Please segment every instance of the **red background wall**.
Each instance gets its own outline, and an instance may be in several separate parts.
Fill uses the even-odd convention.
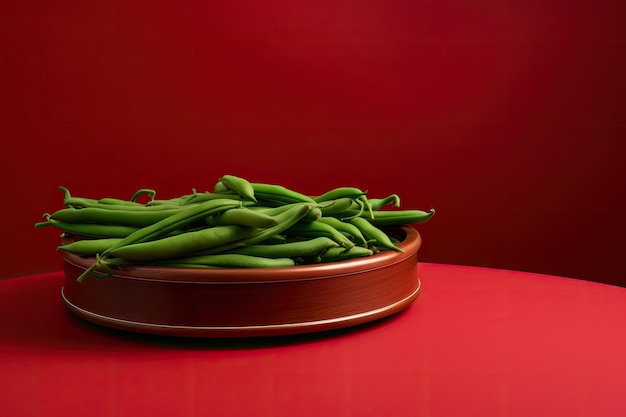
[[[399,193],[405,208],[437,208],[437,216],[418,228],[424,238],[421,260],[526,270],[626,285],[621,261],[626,212],[622,142],[626,136],[626,2],[618,1],[527,0],[523,1],[263,1],[5,1],[0,2],[0,124],[3,149],[0,159],[2,194],[0,225],[4,238],[0,264],[0,278],[61,269],[57,231],[32,228],[44,212],[60,209],[62,184],[78,196],[127,198],[139,188],[155,188],[162,199],[212,187],[219,176],[228,172],[260,182],[275,182],[313,195],[341,185],[359,186],[376,196]]]

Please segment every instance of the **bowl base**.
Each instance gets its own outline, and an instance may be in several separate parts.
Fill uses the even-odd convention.
[[[406,297],[387,306],[357,314],[329,319],[295,323],[262,325],[226,326],[202,326],[168,325],[134,321],[110,317],[87,310],[76,305],[67,299],[63,287],[61,293],[63,302],[68,310],[78,317],[96,324],[121,330],[150,334],[170,336],[210,338],[243,337],[260,337],[299,334],[332,330],[354,326],[377,320],[399,312],[409,307],[418,296],[421,290],[421,283],[418,278],[416,289]]]

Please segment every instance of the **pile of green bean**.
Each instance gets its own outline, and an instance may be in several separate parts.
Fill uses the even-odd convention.
[[[59,187],[64,193],[63,208],[51,214],[44,214],[45,221],[36,223],[35,227],[53,226],[61,230],[64,237],[74,237],[72,242],[57,248],[81,256],[97,258],[94,264],[80,276],[79,281],[88,275],[105,276],[122,264],[134,264],[194,268],[236,267],[265,268],[340,261],[374,254],[383,250],[400,251],[397,238],[385,232],[385,227],[422,223],[434,215],[434,210],[399,210],[400,198],[394,194],[384,198],[368,198],[366,192],[354,187],[338,187],[318,196],[308,196],[279,185],[255,183],[234,175],[225,175],[220,178],[212,191],[196,192],[165,200],[157,200],[155,190],[141,189],[128,200],[109,198],[96,199],[75,197],[64,187]],[[144,204],[137,201],[143,195],[150,200]],[[391,204],[396,210],[381,210]]]

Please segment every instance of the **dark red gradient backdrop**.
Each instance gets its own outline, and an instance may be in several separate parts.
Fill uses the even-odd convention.
[[[405,208],[438,209],[432,221],[418,228],[425,242],[420,255],[424,261],[500,267],[626,284],[621,263],[626,212],[622,141],[626,138],[626,2],[620,1],[563,0],[497,1],[263,1],[4,1],[0,3],[0,112],[2,203],[0,222],[4,238],[0,272],[2,278],[60,269],[56,231],[32,228],[43,212],[59,209],[62,196],[57,187],[64,184],[76,195],[129,197],[137,188],[154,187],[161,197],[176,196],[196,189],[210,189],[221,174],[230,173],[261,182],[276,182],[313,195],[344,184],[366,188],[373,197],[399,193]]]

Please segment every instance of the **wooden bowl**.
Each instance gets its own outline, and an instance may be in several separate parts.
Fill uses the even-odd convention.
[[[66,307],[77,316],[100,325],[137,332],[188,337],[242,337],[293,334],[335,329],[373,321],[397,312],[409,306],[420,293],[420,282],[417,276],[417,252],[421,244],[421,237],[413,227],[405,226],[389,230],[402,241],[397,245],[405,252],[385,251],[368,257],[332,263],[275,268],[231,268],[195,269],[148,266],[128,266],[121,268],[105,279],[88,277],[79,283],[76,278],[95,261],[64,252],[65,282],[61,295]]]

